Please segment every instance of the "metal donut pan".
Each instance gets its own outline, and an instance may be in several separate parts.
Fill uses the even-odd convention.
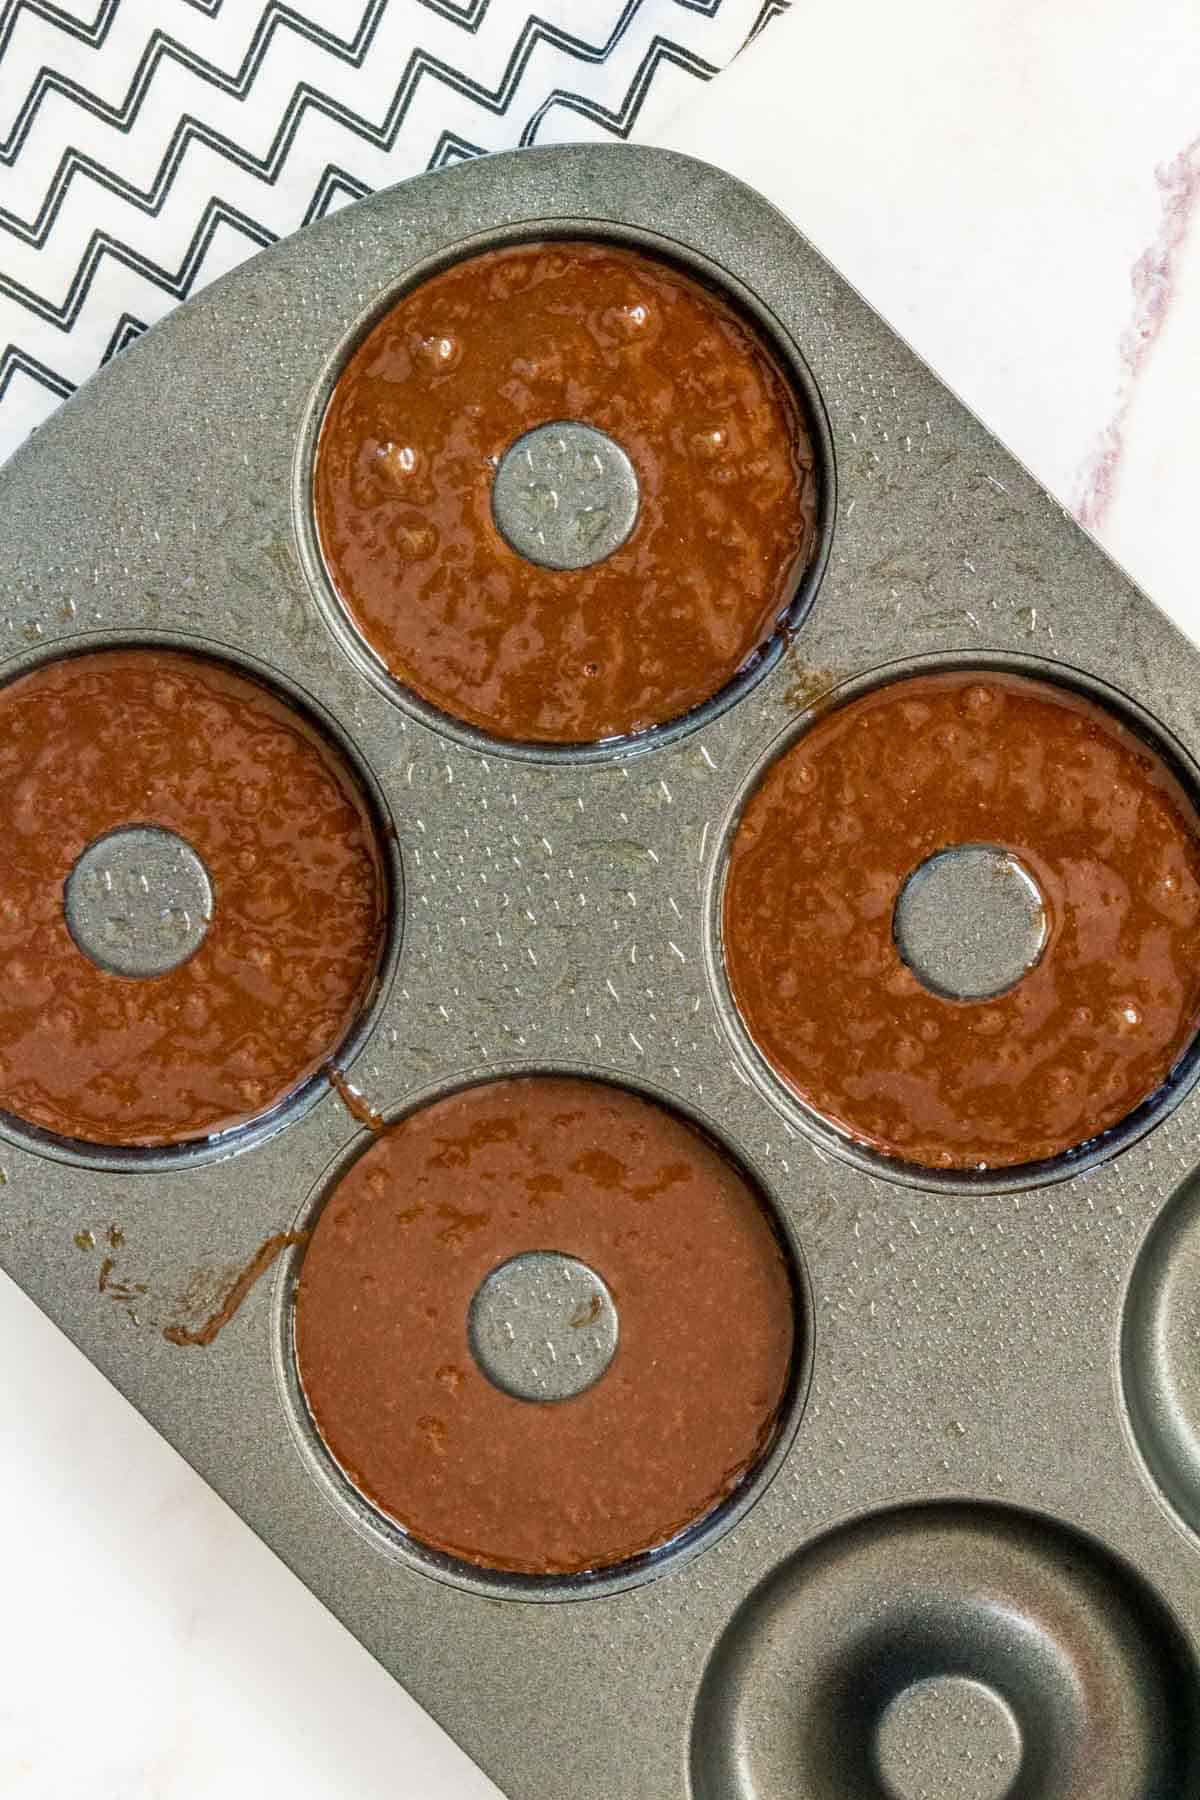
[[[79,1153],[0,1118],[0,1264],[515,1800],[913,1800],[928,1788],[948,1800],[1182,1800],[1200,1790],[1200,1402],[1186,1352],[1200,1294],[1191,1180],[1200,1164],[1200,1101],[1189,1066],[1137,1127],[1066,1165],[984,1181],[889,1167],[843,1143],[789,1101],[742,1040],[721,975],[716,903],[729,831],[755,773],[826,695],[910,666],[989,664],[1116,693],[1132,721],[1172,743],[1185,773],[1200,754],[1200,655],[775,210],[727,174],[664,151],[573,145],[473,160],[355,204],[226,276],[109,365],[0,471],[0,679],[87,646],[172,643],[243,663],[324,718],[370,786],[399,859],[393,941],[378,994],[344,1059],[347,1080],[386,1119],[478,1078],[537,1069],[595,1074],[669,1101],[727,1145],[762,1184],[800,1258],[808,1359],[780,1450],[718,1530],[615,1581],[563,1578],[534,1593],[428,1565],[338,1480],[305,1418],[288,1344],[298,1250],[281,1256],[206,1348],[168,1342],[164,1327],[203,1316],[267,1240],[303,1221],[370,1132],[321,1080],[265,1127],[167,1156]],[[392,295],[470,248],[572,233],[657,249],[704,273],[754,314],[800,386],[821,440],[827,533],[787,633],[717,704],[643,739],[570,754],[490,744],[397,692],[340,623],[314,542],[307,487],[314,435],[337,368]],[[1080,1775],[1088,1742],[1110,1747]]]

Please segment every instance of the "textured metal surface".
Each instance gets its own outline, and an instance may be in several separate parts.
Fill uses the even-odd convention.
[[[0,1124],[0,1261],[517,1800],[817,1800],[850,1794],[836,1763],[759,1794],[702,1752],[709,1719],[736,1716],[737,1684],[720,1691],[735,1618],[798,1570],[828,1529],[873,1513],[880,1596],[896,1598],[906,1519],[920,1503],[954,1499],[1033,1609],[1033,1571],[1063,1599],[1065,1639],[1039,1614],[1042,1643],[1076,1642],[1127,1731],[1124,1752],[1085,1791],[1104,1800],[1178,1799],[1188,1788],[1155,1786],[1151,1750],[1194,1745],[1195,1650],[1200,1640],[1200,1551],[1164,1493],[1166,1462],[1139,1451],[1152,1405],[1127,1403],[1146,1331],[1121,1328],[1139,1246],[1200,1161],[1195,1063],[1122,1134],[1069,1164],[997,1184],[895,1176],[798,1111],[741,1043],[722,980],[717,901],[728,834],[755,774],[834,688],[849,694],[889,669],[974,662],[1058,675],[1120,694],[1134,722],[1179,744],[1186,774],[1200,746],[1200,657],[768,205],[722,174],[659,151],[579,146],[484,159],[412,183],[341,212],[220,281],[117,359],[0,472],[0,676],[87,644],[166,641],[228,656],[306,700],[354,754],[398,843],[396,934],[382,989],[346,1056],[352,1087],[389,1118],[476,1075],[539,1067],[605,1074],[671,1100],[728,1144],[760,1181],[800,1253],[812,1327],[790,1419],[764,1477],[715,1532],[621,1586],[566,1581],[537,1606],[501,1582],[472,1584],[404,1549],[325,1462],[306,1427],[289,1352],[289,1298],[302,1250],[287,1252],[205,1350],[168,1343],[162,1328],[207,1317],[265,1239],[311,1217],[329,1181],[368,1140],[367,1129],[322,1082],[263,1131],[178,1158],[82,1157]],[[348,630],[316,557],[307,497],[313,438],[336,370],[390,296],[461,251],[556,231],[653,245],[721,283],[772,330],[811,406],[827,409],[832,453],[824,547],[783,638],[713,706],[638,745],[572,755],[498,751],[399,693]],[[1015,1800],[1041,1800],[1029,1749],[1046,1735],[1020,1693],[1021,1650],[1012,1662],[924,1668],[927,1679],[964,1675],[998,1692],[1024,1734]],[[918,1538],[905,1592],[947,1591],[968,1640],[984,1575]],[[847,1563],[805,1625],[814,1656],[834,1654],[859,1565]],[[939,1753],[908,1703],[883,1734],[884,1759]],[[1081,1716],[1047,1651],[1054,1717]],[[978,1800],[978,1790],[934,1763],[943,1800]],[[1168,1596],[1181,1642],[1164,1627],[1152,1593]],[[1012,1530],[997,1522],[996,1501],[1024,1510]],[[1171,1465],[1193,1467],[1186,1433]]]
[[[559,570],[578,570],[607,558],[626,541],[637,519],[640,492],[635,471],[624,449],[602,430],[574,421],[558,421],[539,426],[519,437],[501,459],[493,482],[492,505],[497,527],[512,547],[531,562]]]
[[[1020,1772],[1024,1748],[1021,1730],[1007,1702],[994,1688],[960,1675],[942,1675],[923,1679],[902,1690],[886,1707],[877,1724],[874,1749],[878,1777],[889,1800],[934,1800],[935,1796],[951,1793],[963,1800],[1008,1800]]]
[[[1156,1221],[1136,1264],[1125,1306],[1122,1365],[1124,1389],[1134,1439],[1147,1465],[1180,1518],[1192,1531],[1200,1532],[1200,1186],[1195,1179],[1178,1192]]]
[[[1168,1617],[1136,1579],[1104,1555],[1041,1518],[977,1504],[880,1512],[833,1534],[772,1574],[745,1602],[718,1646],[700,1695],[691,1750],[696,1800],[791,1800],[798,1793],[821,1800],[1006,1800],[1193,1800],[1200,1791],[1200,1733],[1186,1656]]]
[[[1005,993],[1036,963],[1044,946],[1047,924],[1041,893],[1032,875],[1015,856],[994,846],[961,845],[933,854],[910,875],[895,902],[894,937],[901,955],[927,989],[953,999],[982,999]]]
[[[195,849],[177,834],[159,827],[131,826],[112,831],[86,847],[73,867],[65,884],[64,907],[68,927],[80,949],[101,967],[119,975],[146,979],[164,973],[188,960],[201,945],[212,917],[213,893],[209,873]]]
[[[601,1378],[613,1360],[619,1337],[619,1319],[612,1295],[600,1275],[578,1259],[551,1250],[522,1253],[497,1267],[483,1282],[472,1300],[468,1321],[468,1337],[475,1360],[494,1385],[513,1396],[532,1402],[558,1402],[585,1391]]]

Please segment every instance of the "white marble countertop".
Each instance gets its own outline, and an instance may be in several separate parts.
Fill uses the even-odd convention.
[[[1200,449],[1193,416],[1200,383],[1200,0],[1012,0],[1002,9],[959,0],[870,0],[820,9],[801,0],[732,69],[675,116],[643,116],[640,134],[729,167],[772,197],[1185,629],[1200,637],[1200,587],[1187,534],[1200,485]],[[280,1792],[310,1800],[484,1800],[494,1789],[305,1590],[7,1281],[0,1277],[0,1354],[6,1402],[0,1410],[0,1538],[6,1546],[5,1627],[0,1662],[0,1795],[28,1800],[206,1800]]]

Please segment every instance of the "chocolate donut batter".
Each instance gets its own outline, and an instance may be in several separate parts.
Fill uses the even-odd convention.
[[[600,1083],[541,1075],[486,1083],[424,1107],[378,1138],[336,1186],[321,1213],[304,1259],[294,1318],[299,1372],[315,1422],[334,1457],[363,1493],[418,1540],[481,1567],[539,1574],[603,1569],[655,1548],[701,1519],[737,1487],[771,1443],[788,1387],[796,1331],[789,1266],[756,1189],[697,1130],[649,1100]],[[604,1279],[620,1317],[616,1357],[595,1385],[569,1399],[537,1403],[500,1390],[475,1364],[467,1338],[471,1301],[489,1273],[513,1257],[537,1249],[578,1258]]]
[[[601,243],[559,242],[507,247],[471,258],[426,281],[398,303],[367,336],[340,376],[323,423],[315,469],[315,516],[330,577],[356,626],[396,678],[447,713],[507,740],[582,743],[633,733],[681,715],[718,692],[772,635],[811,555],[816,535],[817,485],[809,433],[790,387],[759,337],[725,301],[665,262]],[[492,518],[492,482],[505,451],[533,426],[576,420],[605,431],[629,455],[639,481],[640,507],[632,535],[605,559],[581,570],[544,568],[511,550]]]
[[[268,689],[214,660],[149,648],[92,653],[48,663],[0,689],[0,782],[7,797],[0,826],[0,1109],[49,1131],[100,1145],[163,1146],[223,1131],[273,1107],[335,1052],[363,1006],[377,970],[385,931],[386,883],[366,802],[345,765],[313,725]],[[84,849],[127,826],[152,826],[178,834],[204,861],[213,892],[212,920],[190,960],[148,979],[109,972],[77,945],[64,915],[64,889]],[[118,928],[133,896],[113,891],[111,923]]]
[[[723,910],[724,951],[733,994],[749,1032],[774,1068],[808,1104],[856,1140],[911,1163],[942,1168],[1003,1167],[1057,1156],[1113,1127],[1162,1085],[1200,1025],[1200,821],[1177,779],[1139,738],[1095,702],[1056,684],[992,672],[957,672],[899,679],[836,709],[813,725],[767,772],[746,808],[732,845]],[[1046,944],[1036,965],[999,997],[968,1002],[929,991],[900,957],[892,930],[896,900],[911,872],[947,846],[982,843],[1015,854],[1038,884],[1046,917]]]

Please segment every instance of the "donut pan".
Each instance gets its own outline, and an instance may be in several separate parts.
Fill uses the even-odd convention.
[[[219,281],[116,360],[0,471],[0,680],[66,653],[107,646],[176,645],[241,665],[306,706],[359,769],[390,849],[393,922],[378,985],[330,1080],[319,1075],[257,1126],[171,1150],[88,1149],[0,1118],[0,1263],[515,1800],[1182,1800],[1200,1793],[1200,1107],[1191,1057],[1125,1126],[1067,1159],[1007,1170],[924,1173],[853,1146],[781,1087],[739,1026],[722,966],[718,911],[728,842],[750,785],[769,759],[837,696],[908,670],[972,667],[1045,676],[1104,699],[1190,783],[1200,747],[1200,656],[768,204],[722,173],[654,149],[570,146],[475,160],[355,204]],[[309,501],[314,438],[336,371],[391,298],[469,250],[548,237],[591,236],[653,250],[694,270],[756,319],[806,404],[820,459],[823,537],[784,632],[713,704],[644,738],[573,751],[492,744],[397,690],[347,628],[320,564]],[[794,1255],[801,1344],[779,1436],[760,1470],[705,1525],[656,1554],[597,1577],[489,1575],[422,1549],[373,1509],[337,1470],[310,1424],[292,1358],[292,1300],[308,1229],[333,1178],[371,1143],[372,1125],[492,1075],[535,1071],[597,1076],[667,1102],[725,1146],[761,1184]]]

